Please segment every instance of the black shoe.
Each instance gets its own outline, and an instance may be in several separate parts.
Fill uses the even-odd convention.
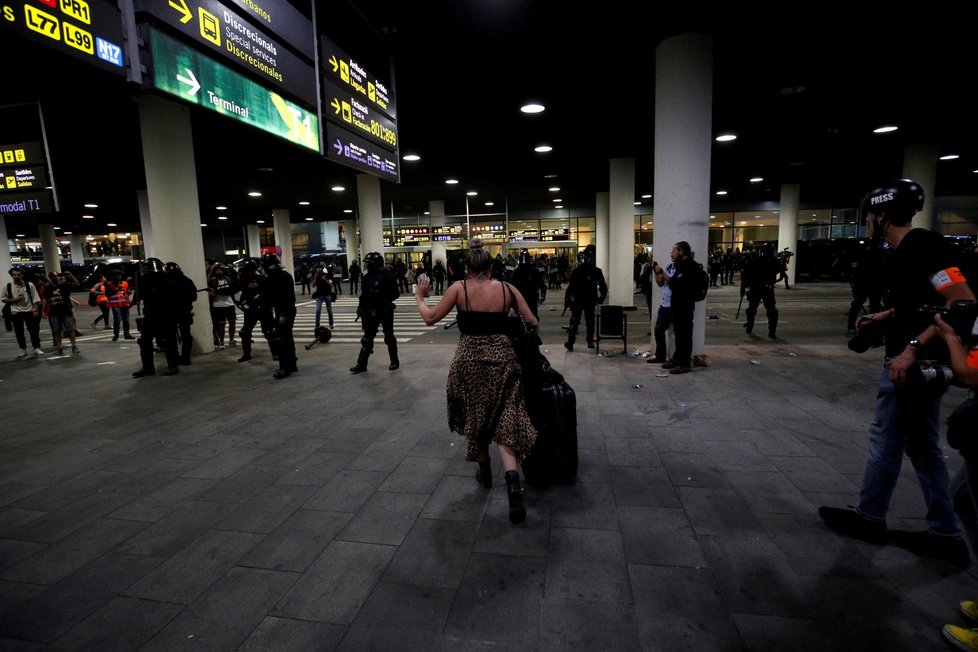
[[[939,534],[926,530],[917,532],[895,531],[890,532],[890,541],[895,545],[919,556],[931,558],[946,562],[962,568],[967,568],[970,564],[970,557],[966,543],[963,539]]]
[[[652,364],[661,364],[666,362],[665,358],[657,357],[654,356],[647,359],[645,363]]]
[[[867,542],[881,545],[887,543],[887,529],[884,521],[876,521],[865,516],[853,509],[836,508],[821,506],[818,514],[829,528],[841,534],[862,540]]]
[[[276,379],[280,379],[285,378],[290,376],[294,372],[280,368],[272,375]]]
[[[745,323],[744,326],[745,330],[748,335],[752,334],[752,326],[749,326],[751,325]]]
[[[179,368],[177,367],[172,367],[163,372],[164,377],[165,376],[171,376],[175,375],[179,373]]]
[[[525,522],[526,512],[523,497],[523,490],[521,486],[518,471],[507,471],[505,474],[509,504],[509,519],[513,524]]]
[[[112,340],[113,342],[118,341],[119,337],[118,335],[114,335],[112,338]]]
[[[777,337],[775,333],[773,332],[769,332],[769,338],[772,339],[777,339]]]
[[[248,361],[252,359],[252,356],[249,354],[245,354],[238,358],[237,361],[239,363]]]
[[[141,369],[137,371],[132,373],[132,377],[139,378],[147,376],[155,375],[155,371],[148,371],[144,369]]]
[[[191,360],[188,356],[187,358],[181,358],[178,363],[181,365],[187,366],[191,365]]]
[[[397,370],[399,367],[399,361],[394,361],[389,365],[389,369],[390,371]]]
[[[594,342],[588,342],[587,344],[587,348],[590,349],[594,349],[595,347],[595,346]]]
[[[131,340],[136,339],[135,337],[129,334],[125,334],[127,335],[124,335],[124,339]]]
[[[675,362],[671,360],[670,360],[661,365],[663,370],[664,369],[669,370],[677,366]]]
[[[572,352],[573,350],[573,343],[569,342],[564,342],[564,346],[567,351]]]
[[[475,477],[482,486],[488,489],[492,488],[493,481],[491,467],[491,460],[486,460],[484,461],[478,461],[479,467],[476,473]]]
[[[350,372],[354,374],[358,374],[367,371],[367,367],[358,363],[353,367],[350,368]]]

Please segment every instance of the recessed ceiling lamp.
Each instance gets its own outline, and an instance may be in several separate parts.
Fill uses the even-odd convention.
[[[208,225],[205,223],[201,223],[200,225],[201,227],[205,227]]]
[[[643,199],[648,199],[652,198],[652,194],[644,194],[640,197]]]
[[[543,176],[546,179],[556,179],[558,175],[554,174],[548,174]]]
[[[527,103],[520,108],[520,111],[527,114],[536,114],[545,111],[545,107],[541,104],[535,103]]]
[[[98,208],[98,205],[93,203],[88,203],[90,204],[84,204],[83,207],[88,208],[93,208],[91,209]]]
[[[950,154],[939,157],[941,158],[939,159],[943,161],[950,160],[954,160],[959,158],[959,155],[955,154]]]
[[[746,225],[747,223],[747,221],[740,221],[739,224],[742,225]]]
[[[63,228],[58,226],[53,226],[54,230],[60,230]]]
[[[540,153],[546,153],[552,151],[552,146],[546,145],[541,145],[534,148],[534,151]]]
[[[226,220],[228,219],[227,216],[218,216],[217,219],[220,220]]]
[[[118,225],[115,223],[107,223],[106,225],[109,227],[115,227]]]
[[[15,237],[19,237],[21,238],[25,237],[25,234],[16,234]]]
[[[450,178],[451,179],[446,179],[445,183],[448,185],[456,185],[460,182],[456,179]]]
[[[555,206],[555,209],[562,209],[563,207],[563,205],[561,204],[559,204]]]
[[[227,210],[227,207],[225,206],[219,206],[215,207],[215,210],[224,211],[222,210]]]
[[[420,160],[421,158],[419,155],[415,154],[405,154],[407,155],[403,156],[403,160],[406,161],[412,162]]]
[[[715,193],[715,194],[719,196],[727,195],[728,194],[727,191],[723,190],[720,190]]]
[[[336,192],[340,192],[345,191],[345,187],[344,187],[340,185],[336,185],[331,188],[332,191]]]
[[[73,232],[65,231],[64,234],[67,235],[73,235]]]
[[[468,196],[477,196],[479,192],[475,191],[469,191],[465,194]]]
[[[257,171],[264,172],[273,172],[274,170],[273,168],[269,167],[259,167],[258,166]]]
[[[711,220],[715,219],[715,216],[709,216],[710,221]]]
[[[560,191],[560,187],[554,186],[549,188],[548,187],[548,191],[553,192],[558,192]]]
[[[749,179],[750,184],[751,183],[759,183],[765,180],[761,177],[753,177]]]
[[[351,209],[344,209],[343,212],[347,214],[352,213],[353,213],[353,210]]]
[[[309,217],[305,218],[305,221],[313,221],[313,218]]]
[[[494,202],[490,202],[492,201],[488,202],[484,202],[486,203],[484,205],[488,207],[494,206]]]
[[[266,222],[263,220],[256,220],[256,223],[259,224],[263,224]]]
[[[736,135],[731,133],[721,134],[714,139],[718,142],[728,142],[733,141],[737,139]]]
[[[298,204],[302,206],[306,206],[310,205],[310,202],[308,201],[299,201]]]
[[[894,125],[885,125],[877,128],[873,130],[873,133],[879,134],[892,132],[898,130],[898,127]]]
[[[642,205],[642,202],[638,201],[636,201],[632,203],[634,204],[632,205],[638,206]]]
[[[558,198],[551,200],[555,203],[561,203],[562,201],[562,199]]]
[[[82,219],[94,219],[94,216],[92,215],[81,215]]]
[[[253,197],[258,197],[262,196],[262,193],[257,191],[250,191],[252,192],[248,192],[248,196]]]

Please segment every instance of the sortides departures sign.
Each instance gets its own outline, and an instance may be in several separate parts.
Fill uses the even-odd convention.
[[[103,69],[126,77],[127,71],[123,51],[124,44],[121,14],[115,4],[99,0],[0,0],[0,31],[9,31]],[[5,65],[17,65],[9,61]]]

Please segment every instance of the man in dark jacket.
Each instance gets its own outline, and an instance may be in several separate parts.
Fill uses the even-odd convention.
[[[394,301],[399,297],[398,283],[391,272],[385,269],[383,256],[376,252],[370,252],[364,258],[366,272],[362,280],[362,290],[357,311],[362,323],[363,335],[361,342],[361,348],[356,365],[350,368],[351,373],[358,374],[366,371],[368,359],[373,351],[373,342],[379,328],[383,327],[384,341],[388,348],[390,359],[389,371],[399,369],[397,341],[393,331],[393,315],[395,307]]]
[[[267,303],[265,307],[273,311],[274,325],[274,341],[279,360],[279,369],[272,375],[276,379],[285,378],[298,371],[293,329],[297,311],[293,277],[284,269],[278,256],[269,252],[262,255],[262,264],[267,276],[264,299]]]
[[[694,259],[694,255],[688,242],[682,240],[673,245],[670,256],[676,269],[667,282],[671,291],[670,306],[675,343],[675,348],[672,360],[663,364],[663,369],[668,369],[671,374],[682,374],[691,372],[693,327],[695,308],[695,284],[699,281],[698,266]]]
[[[154,353],[154,340],[159,340],[164,351],[168,368],[164,375],[171,376],[178,373],[179,356],[176,343],[177,313],[180,304],[179,293],[173,280],[165,274],[165,267],[162,261],[157,258],[150,258],[145,261],[144,272],[140,278],[136,300],[142,302],[142,325],[140,331],[139,344],[142,367],[131,375],[138,378],[155,374]]]
[[[608,289],[602,270],[595,265],[596,248],[589,244],[581,255],[580,262],[571,274],[565,296],[565,305],[571,308],[571,317],[567,335],[567,340],[564,345],[568,351],[573,351],[573,346],[578,330],[582,313],[586,322],[586,339],[588,348],[594,348],[595,306],[604,302]]]
[[[178,263],[170,261],[164,265],[165,274],[171,282],[176,293],[175,316],[177,330],[180,342],[180,352],[179,365],[191,365],[192,342],[191,327],[193,323],[193,305],[197,298],[197,288],[194,282],[184,274]]]
[[[768,330],[770,339],[776,338],[776,332],[779,316],[775,300],[774,287],[782,271],[782,266],[775,255],[773,247],[769,244],[764,244],[761,250],[761,255],[746,262],[742,271],[741,296],[748,295],[748,306],[746,312],[747,322],[744,326],[748,335],[752,333],[759,304],[763,302],[768,320]]]
[[[513,274],[511,282],[523,296],[533,314],[538,317],[538,304],[546,295],[547,287],[543,275],[535,265],[529,252],[524,251],[519,254],[519,262]]]

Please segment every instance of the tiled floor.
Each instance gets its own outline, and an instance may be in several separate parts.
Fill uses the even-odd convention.
[[[707,351],[712,365],[683,376],[667,376],[640,356],[649,349],[644,308],[630,314],[628,357],[618,341],[603,342],[601,357],[581,346],[566,354],[557,299],[542,306],[544,350],[577,392],[581,465],[577,484],[529,490],[527,523],[511,526],[495,451],[496,486],[489,492],[474,482],[461,439],[446,428],[444,383],[458,330],[423,326],[406,298],[399,308],[401,369],[390,373],[380,339],[368,374],[349,375],[358,350],[356,332],[300,355],[300,374],[279,382],[270,378],[275,365],[260,345],[251,364],[237,364],[234,348],[198,357],[176,377],[129,378],[139,359],[134,342],[111,342],[100,332],[82,337],[80,356],[19,361],[12,334],[0,334],[0,644],[3,650],[472,650],[942,650],[941,624],[961,621],[957,601],[978,596],[974,573],[913,556],[903,550],[846,540],[825,529],[815,512],[820,504],[844,505],[856,500],[881,353],[849,353],[844,328],[849,286],[805,283],[777,293],[782,312],[781,339],[747,338],[735,317],[737,289],[718,288],[707,299]],[[908,463],[894,497],[889,527],[922,528],[923,502]],[[351,322],[352,301],[337,304],[337,324]],[[952,389],[944,405],[955,406],[964,393]],[[314,305],[304,304],[301,323],[309,322]],[[957,453],[949,450],[949,465],[959,467]]]

